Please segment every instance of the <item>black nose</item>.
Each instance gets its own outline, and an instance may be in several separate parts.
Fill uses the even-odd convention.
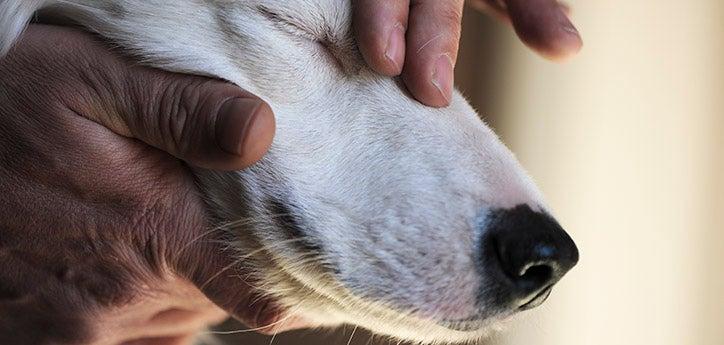
[[[506,289],[516,307],[526,309],[538,306],[547,298],[553,285],[557,282],[577,263],[579,256],[578,249],[570,237],[551,216],[545,213],[533,211],[526,204],[511,209],[495,211],[489,216],[483,243],[485,269],[502,291]]]

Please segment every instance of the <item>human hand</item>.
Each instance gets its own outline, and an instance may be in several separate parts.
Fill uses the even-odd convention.
[[[203,204],[187,168],[175,156],[197,166],[220,169],[241,169],[258,159],[270,145],[274,130],[274,118],[268,105],[240,88],[217,80],[173,74],[134,65],[110,53],[106,47],[78,30],[33,24],[7,57],[0,59],[0,268],[0,344],[183,344],[203,328],[226,317],[225,310],[252,327],[269,325],[281,316],[275,305],[256,296],[234,251],[226,251],[223,233],[207,232]]]
[[[400,75],[413,96],[425,104],[437,107],[448,106],[453,88],[453,69],[457,57],[464,0],[439,1],[435,0],[405,0],[401,1],[355,0],[354,5],[354,25],[361,52],[369,65],[378,72],[390,76]],[[567,7],[556,0],[470,0],[471,4],[480,9],[487,10],[511,23],[523,42],[543,56],[553,60],[563,59],[579,51],[582,45],[579,34],[566,15]]]

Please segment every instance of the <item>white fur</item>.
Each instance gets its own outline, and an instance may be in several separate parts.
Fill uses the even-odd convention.
[[[509,151],[456,91],[447,109],[426,108],[409,97],[397,81],[377,75],[364,65],[355,45],[350,28],[350,3],[342,0],[205,0],[162,1],[158,0],[81,0],[51,1],[3,0],[0,4],[0,52],[6,52],[36,8],[49,6],[145,59],[148,64],[169,70],[222,77],[269,101],[277,117],[277,135],[270,153],[256,166],[234,174],[197,170],[212,211],[238,239],[237,246],[242,254],[254,252],[250,260],[264,283],[260,288],[279,299],[294,311],[323,325],[350,323],[399,338],[424,342],[458,342],[478,339],[488,326],[514,312],[482,316],[477,293],[485,288],[487,278],[474,269],[487,211],[526,203],[534,209],[544,209],[542,197]],[[282,216],[269,207],[271,198],[281,202],[303,226],[304,240],[322,248],[317,257],[284,234],[277,221]],[[464,332],[445,327],[452,324],[471,326],[473,330]]]

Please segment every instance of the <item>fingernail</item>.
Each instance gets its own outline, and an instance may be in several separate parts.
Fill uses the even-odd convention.
[[[567,37],[561,37],[557,43],[558,51],[554,59],[555,60],[562,61],[581,50],[583,43],[580,33],[578,31],[563,11],[559,11],[559,27]]]
[[[392,27],[390,31],[387,46],[385,52],[385,57],[394,67],[396,73],[401,73],[401,66],[403,63],[405,51],[404,34],[404,28],[399,22]]]
[[[432,78],[432,83],[438,91],[442,98],[444,98],[446,104],[449,104],[451,99],[453,84],[453,64],[451,59],[448,54],[442,54],[437,60],[434,66]]]
[[[568,18],[564,13],[561,13],[560,16],[559,24],[562,30],[579,38],[580,38],[580,34],[578,31]]]
[[[246,98],[235,98],[225,102],[220,109],[216,123],[216,135],[219,146],[228,153],[239,156],[243,156],[246,150],[244,144],[255,119],[262,104],[262,100]]]

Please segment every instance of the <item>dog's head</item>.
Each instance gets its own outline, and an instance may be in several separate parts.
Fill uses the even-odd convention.
[[[579,260],[576,246],[549,213],[538,190],[509,151],[457,92],[448,108],[427,108],[412,99],[398,80],[377,75],[365,66],[352,37],[349,1],[327,0],[270,1],[266,0],[148,1],[76,1],[60,1],[60,10],[119,45],[133,51],[157,67],[220,77],[231,81],[269,101],[277,117],[277,134],[270,152],[259,164],[238,173],[198,172],[214,216],[236,238],[235,244],[257,272],[263,290],[292,312],[319,325],[350,323],[400,338],[426,342],[463,341],[479,338],[488,326],[519,311],[536,306],[546,299],[553,285]]]

